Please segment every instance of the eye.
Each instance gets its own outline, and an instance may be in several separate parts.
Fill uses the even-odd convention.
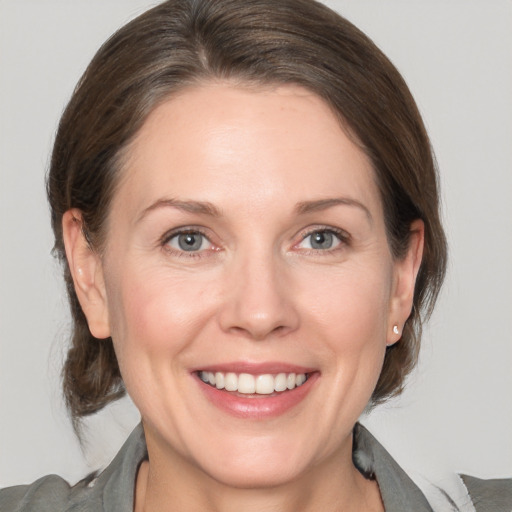
[[[166,245],[178,251],[189,252],[196,252],[206,250],[212,247],[211,243],[205,235],[198,231],[187,231],[174,234],[166,241]]]
[[[306,235],[298,245],[299,248],[317,250],[330,250],[335,248],[342,243],[342,236],[332,230],[324,229],[316,230]]]

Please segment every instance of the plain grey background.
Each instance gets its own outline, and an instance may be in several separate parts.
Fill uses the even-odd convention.
[[[332,0],[327,2],[368,34],[400,69],[416,98],[427,124],[441,171],[444,217],[450,245],[450,262],[448,278],[436,312],[425,333],[420,364],[403,396],[376,410],[364,421],[414,479],[428,478],[442,485],[454,470],[489,478],[512,476],[512,106],[512,2],[508,0]],[[156,2],[133,0],[0,0],[0,486],[29,482],[44,474],[58,473],[73,482],[109,460],[139,418],[127,399],[89,421],[84,451],[74,437],[61,400],[59,374],[69,332],[66,302],[58,264],[50,256],[52,241],[44,189],[44,176],[58,118],[77,80],[99,45],[117,28]]]

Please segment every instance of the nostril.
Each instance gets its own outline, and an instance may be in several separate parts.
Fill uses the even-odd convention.
[[[257,275],[246,268],[244,272],[237,273],[237,279],[232,275],[231,286],[227,287],[223,296],[223,301],[217,313],[220,326],[223,331],[256,340],[263,340],[270,336],[281,336],[296,329],[299,323],[299,315],[292,295],[284,292],[286,288],[282,285],[278,286],[265,277],[264,272]]]
[[[275,327],[266,328],[261,324],[256,326],[233,326],[228,330],[233,333],[247,338],[251,338],[258,341],[264,340],[270,337],[283,335],[289,329],[284,325],[279,325]]]

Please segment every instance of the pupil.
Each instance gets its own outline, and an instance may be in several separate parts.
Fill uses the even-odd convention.
[[[201,237],[195,234],[189,233],[185,234],[179,236],[179,244],[180,248],[186,251],[198,250],[201,246]]]
[[[326,232],[318,232],[313,235],[312,240],[312,248],[323,249],[330,248],[332,244],[333,234]]]

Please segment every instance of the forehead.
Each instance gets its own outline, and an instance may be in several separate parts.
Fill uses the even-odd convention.
[[[350,196],[368,203],[381,203],[369,159],[342,127],[339,120],[323,100],[306,89],[291,85],[259,89],[222,84],[206,84],[185,90],[161,104],[151,113],[128,150],[122,172],[122,179],[114,201],[128,201],[132,210],[140,209],[161,196],[209,201],[224,206],[242,207],[250,202],[251,206],[264,208],[266,202],[278,199],[280,203],[326,198],[336,193]]]

